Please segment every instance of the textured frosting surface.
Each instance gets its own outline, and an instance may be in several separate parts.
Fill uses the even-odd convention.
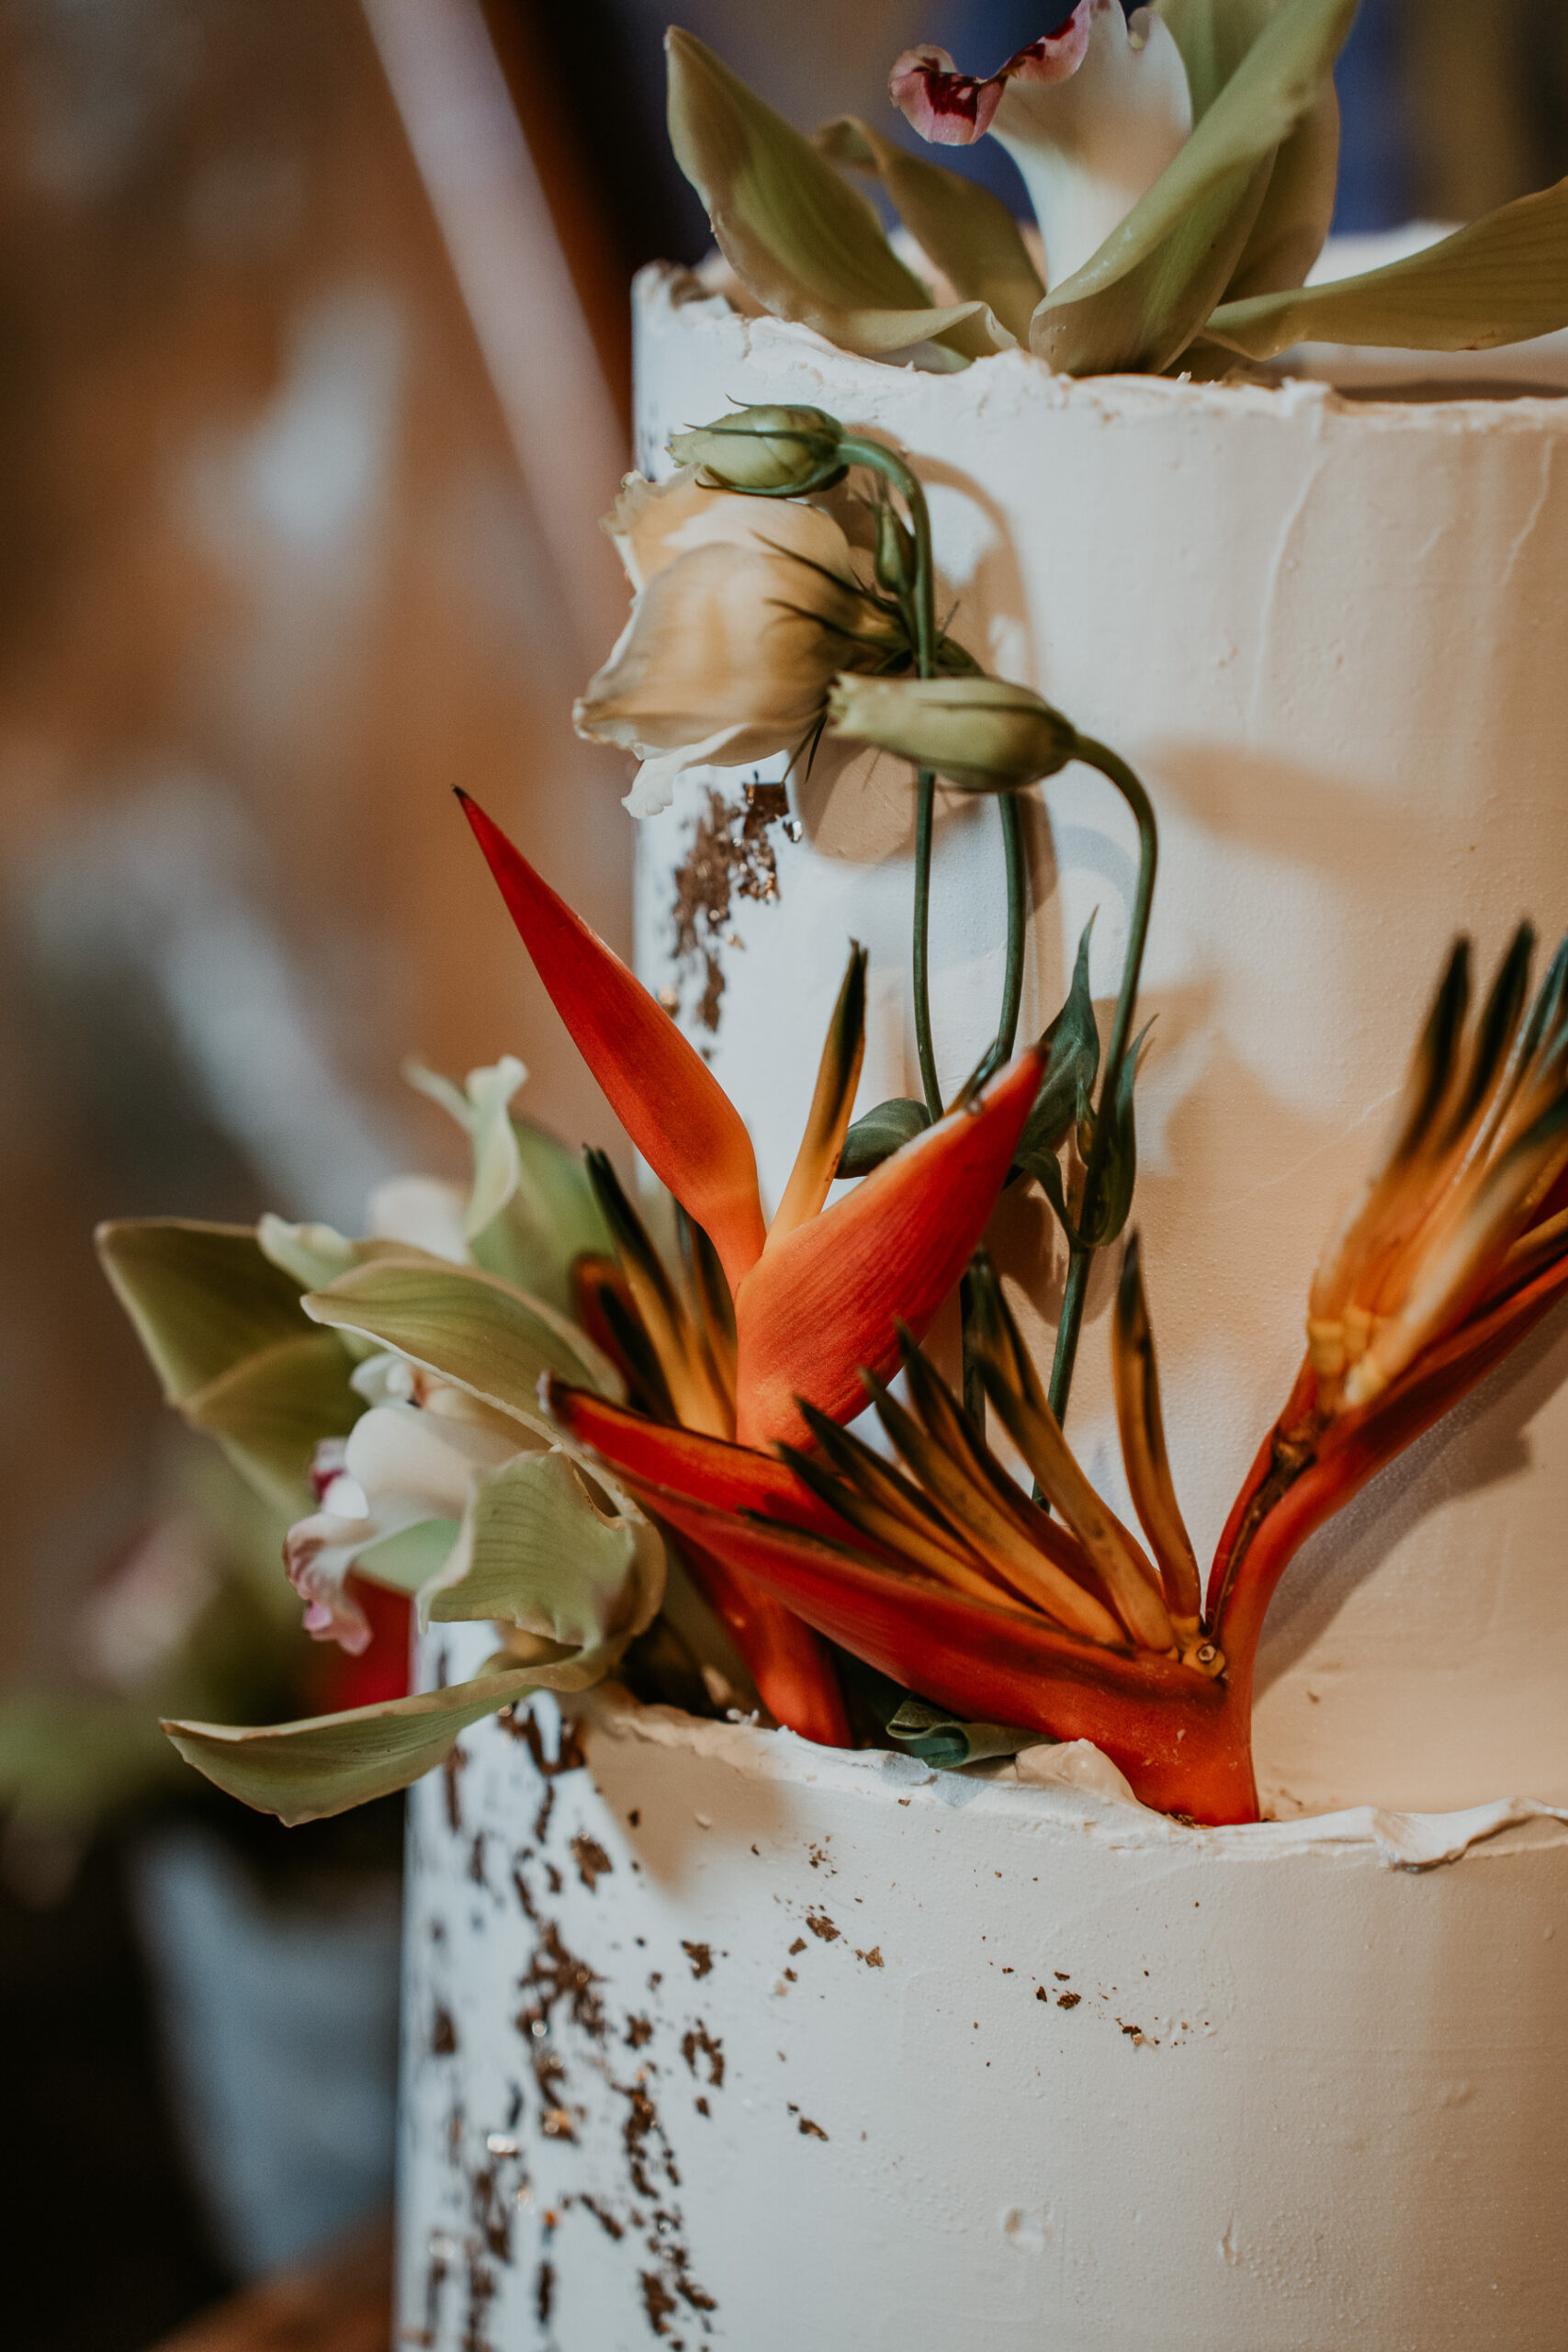
[[[1553,936],[1568,921],[1568,667],[1560,650],[1568,552],[1568,401],[1554,398],[1346,399],[1321,381],[1207,388],[1157,379],[1060,380],[1015,353],[946,378],[854,360],[801,329],[742,318],[677,274],[649,272],[637,300],[639,463],[659,473],[667,435],[742,401],[812,401],[903,447],[926,481],[956,631],[988,666],[1037,686],[1144,774],[1162,821],[1162,866],[1143,1001],[1156,1022],[1140,1088],[1138,1210],[1178,1485],[1203,1557],[1299,1362],[1308,1279],[1325,1236],[1369,1163],[1450,938],[1468,929],[1489,967],[1525,912]],[[1266,1799],[1283,1814],[1355,1804],[1440,1811],[1516,1794],[1568,1800],[1568,1610],[1561,1567],[1568,1500],[1568,1335],[1560,1318],[1302,1555],[1276,1601],[1260,1671],[1257,1751]],[[798,841],[773,828],[777,895],[731,906],[716,1035],[693,1028],[755,1133],[765,1189],[775,1199],[791,1163],[849,937],[871,947],[870,1037],[859,1107],[918,1089],[907,1001],[912,811],[906,773],[889,764],[818,772],[790,786]],[[1032,833],[1032,937],[1023,1000],[1025,1033],[1055,1012],[1083,923],[1098,909],[1092,974],[1103,1016],[1115,989],[1134,871],[1133,828],[1107,786],[1077,768],[1053,782]],[[995,811],[953,801],[939,818],[932,940],[936,1039],[945,1085],[954,1087],[986,1045],[1000,997],[1005,901]],[[671,963],[672,906],[710,787],[742,780],[697,775],[639,838],[638,965],[694,1010],[690,973]],[[1123,1510],[1108,1385],[1109,1267],[1092,1286],[1069,1430],[1090,1472]],[[1053,1319],[1063,1264],[1042,1200],[1008,1201],[992,1237],[1003,1263]]]
[[[1560,2083],[1568,2051],[1554,1926],[1568,1888],[1568,1833],[1558,1822],[1340,1818],[1220,1832],[1186,1829],[1089,1785],[1051,1788],[929,1773],[908,1758],[828,1753],[782,1735],[633,1708],[604,1693],[558,1748],[546,1729],[540,1758],[498,1723],[467,1735],[460,1764],[414,1792],[405,2010],[400,2340],[447,2352],[473,2343],[631,2352],[657,2336],[761,2351],[983,2340],[1019,2352],[1332,2352],[1363,2340],[1382,2352],[1556,2352],[1568,2274],[1557,2191],[1568,2154]]]

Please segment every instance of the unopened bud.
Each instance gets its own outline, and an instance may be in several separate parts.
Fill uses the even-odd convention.
[[[839,453],[842,429],[835,418],[813,407],[755,406],[739,410],[705,426],[671,435],[669,447],[679,464],[698,466],[714,485],[735,492],[769,495],[796,494],[830,488],[846,471]]]
[[[1077,737],[1069,721],[1025,686],[981,675],[919,680],[878,678],[848,674],[839,676],[829,693],[829,718],[836,736],[872,743],[965,791],[991,793],[1017,790],[1057,773],[1077,755]]]
[[[913,591],[917,564],[917,551],[913,537],[889,506],[885,505],[877,513],[874,565],[874,576],[878,586],[887,594],[897,597],[908,594]]]

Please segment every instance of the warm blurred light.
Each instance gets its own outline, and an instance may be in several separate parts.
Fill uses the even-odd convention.
[[[592,668],[623,616],[624,594],[596,522],[612,500],[626,461],[621,426],[536,169],[477,0],[365,0],[366,15],[508,426],[582,655]]]

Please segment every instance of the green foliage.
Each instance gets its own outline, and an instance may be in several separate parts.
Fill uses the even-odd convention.
[[[1506,205],[1413,256],[1348,280],[1270,293],[1224,304],[1208,322],[1205,334],[1226,349],[1264,360],[1304,339],[1435,350],[1486,349],[1553,333],[1568,325],[1568,179],[1552,187]]]
[[[886,139],[861,119],[847,116],[827,124],[817,135],[816,145],[831,160],[876,175],[904,223],[933,265],[946,277],[959,297],[983,302],[1015,340],[1026,343],[1032,312],[1045,291],[1015,219],[1005,204],[978,184]]]
[[[854,1122],[849,1129],[839,1159],[837,1173],[840,1179],[867,1175],[931,1125],[925,1103],[907,1098],[895,1098],[879,1104]]]
[[[663,1586],[663,1547],[656,1531],[637,1515],[608,1515],[597,1507],[581,1475],[563,1453],[521,1454],[475,1481],[464,1528],[449,1562],[424,1595],[423,1605],[430,1622],[487,1620],[537,1637],[540,1659],[557,1670],[556,1688],[583,1688],[602,1678],[656,1613]]]
[[[565,1317],[480,1271],[409,1253],[371,1260],[324,1290],[306,1295],[304,1312],[323,1327],[360,1333],[535,1429],[539,1426],[538,1383],[546,1372],[618,1397],[621,1385],[613,1366]]]
[[[954,1770],[984,1760],[1013,1756],[1024,1748],[1043,1743],[1039,1734],[991,1724],[964,1722],[954,1718],[950,1712],[919,1698],[908,1697],[886,1725],[887,1734],[908,1752],[938,1769]]]
[[[980,302],[933,307],[927,288],[897,259],[872,208],[809,142],[784,122],[692,35],[674,28],[667,36],[669,130],[678,164],[705,203],[720,250],[759,301],[777,316],[807,323],[843,348],[876,356],[930,340],[950,351],[954,367],[1000,347]]]
[[[1134,1095],[1138,1053],[1147,1035],[1147,1027],[1131,1045],[1119,1072],[1114,1102],[1104,1114],[1110,1120],[1110,1131],[1100,1166],[1100,1179],[1092,1210],[1080,1237],[1093,1248],[1104,1248],[1120,1235],[1130,1213],[1136,1179],[1136,1150]]]
[[[1156,373],[1173,363],[1199,332],[1240,267],[1261,214],[1276,155],[1323,103],[1325,83],[1353,22],[1358,0],[1284,0],[1259,28],[1176,156],[1082,269],[1047,295],[1034,314],[1030,346],[1059,372],[1077,375],[1131,370]]]
[[[217,1439],[233,1462],[272,1502],[292,1514],[310,1507],[309,1474],[315,1447],[322,1438],[347,1433],[363,1408],[349,1384],[352,1360],[341,1342],[309,1328],[298,1279],[266,1254],[252,1229],[160,1218],[105,1225],[96,1237],[104,1267],[153,1365],[168,1398],[191,1426]]]
[[[240,1726],[186,1721],[165,1722],[164,1726],[179,1755],[224,1792],[291,1825],[329,1816],[405,1787],[442,1761],[463,1729],[552,1679],[549,1668],[493,1662],[486,1673],[469,1682],[375,1705],[276,1725]]]
[[[566,1315],[573,1311],[571,1268],[577,1256],[606,1251],[610,1240],[580,1157],[547,1131],[510,1113],[510,1103],[527,1076],[523,1064],[512,1056],[471,1071],[462,1088],[414,1060],[404,1066],[408,1081],[446,1110],[469,1137],[473,1157],[473,1179],[464,1226],[472,1262]]]
[[[1028,249],[1005,208],[976,186],[850,117],[827,124],[813,146],[779,119],[701,44],[679,30],[670,35],[670,126],[679,161],[705,203],[720,246],[749,289],[775,316],[804,321],[843,347],[877,356],[932,340],[959,365],[1020,339],[1058,373],[1216,371],[1220,351],[1264,360],[1305,339],[1442,350],[1496,347],[1568,326],[1568,182],[1501,209],[1418,256],[1339,285],[1303,286],[1326,239],[1334,202],[1340,130],[1332,68],[1354,21],[1357,0],[1156,0],[1183,60],[1193,105],[1193,132],[1090,259],[1068,280],[1043,294]],[[874,213],[833,169],[835,163],[878,178],[917,243],[964,300],[943,310],[894,253]]]

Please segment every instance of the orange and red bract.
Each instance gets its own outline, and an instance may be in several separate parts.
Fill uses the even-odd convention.
[[[738,1351],[736,1427],[746,1446],[812,1442],[795,1401],[802,1396],[836,1419],[850,1419],[863,1408],[863,1366],[890,1377],[898,1363],[897,1324],[922,1337],[980,1240],[1039,1087],[1042,1056],[1027,1050],[974,1102],[948,1115],[863,1181],[851,1194],[768,1244],[753,1152],[740,1116],[671,1017],[614,953],[573,913],[474,801],[461,794],[462,806],[544,985],[634,1145],[716,1248],[734,1297]],[[830,1662],[801,1619],[723,1555],[711,1555],[707,1585],[777,1718],[812,1737],[848,1737]]]
[[[1212,1825],[1256,1820],[1258,1809],[1251,1756],[1252,1676],[1265,1614],[1281,1577],[1307,1538],[1485,1376],[1568,1291],[1568,1259],[1499,1303],[1477,1309],[1368,1408],[1318,1429],[1316,1375],[1304,1366],[1286,1408],[1254,1462],[1220,1541],[1208,1585],[1212,1636],[1225,1656],[1224,1679],[1208,1681],[1174,1659],[1107,1647],[925,1581],[897,1564],[800,1488],[782,1491],[773,1458],[642,1422],[581,1393],[556,1385],[549,1394],[553,1415],[611,1465],[649,1512],[885,1674],[964,1716],[1095,1743],[1118,1765],[1144,1803]],[[1291,1449],[1299,1431],[1312,1431],[1308,1459],[1291,1476]]]

